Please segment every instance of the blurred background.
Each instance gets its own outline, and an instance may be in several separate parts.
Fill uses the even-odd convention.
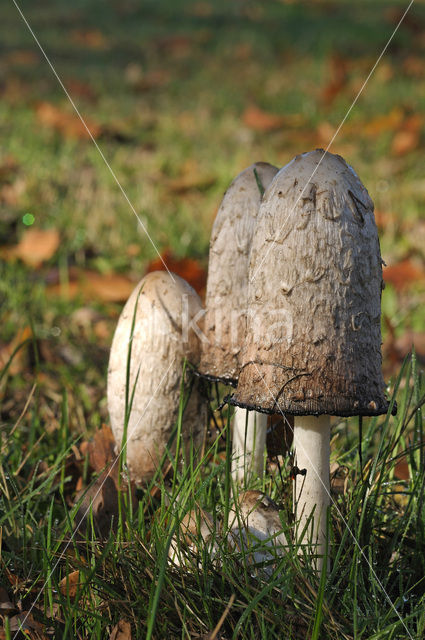
[[[308,2],[237,0],[97,0],[24,2],[17,2],[134,208],[170,269],[185,277],[202,294],[205,286],[210,229],[223,194],[233,177],[256,160],[283,166],[295,155],[329,143],[407,7],[407,2]],[[143,273],[162,264],[131,208],[12,2],[2,5],[0,52],[0,368],[10,363],[0,380],[1,420],[17,419],[35,382],[39,406],[37,419],[54,430],[63,389],[67,388],[71,425],[83,432],[106,418],[105,383],[109,346],[122,305]],[[419,359],[425,363],[425,158],[424,154],[425,98],[425,6],[415,3],[410,10],[331,147],[355,168],[375,203],[387,284],[383,297],[384,373],[389,382],[414,343]]]

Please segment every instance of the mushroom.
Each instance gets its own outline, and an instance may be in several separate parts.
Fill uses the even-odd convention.
[[[253,410],[294,416],[294,435],[295,463],[304,475],[296,475],[294,495],[299,535],[306,529],[319,558],[316,567],[321,568],[324,551],[329,491],[330,416],[370,416],[387,413],[389,404],[385,396],[381,365],[380,303],[382,287],[382,263],[372,201],[354,170],[339,156],[318,149],[296,157],[278,173],[264,195],[251,251],[249,311],[243,361],[236,393],[231,400],[232,404]]]
[[[132,293],[122,312],[113,338],[108,369],[107,396],[111,427],[118,447],[126,446],[127,462],[132,479],[138,483],[145,483],[152,478],[166,449],[178,417],[182,383],[184,358],[196,366],[199,360],[200,344],[195,331],[197,326],[192,320],[203,311],[201,302],[195,291],[180,277],[163,271],[151,272],[143,278]],[[195,382],[182,418],[182,441],[188,455],[192,446],[196,454],[202,443],[206,418],[206,408]],[[122,443],[126,416],[126,396],[130,411],[127,428],[127,443]],[[129,378],[127,382],[127,361],[131,346],[131,353]],[[186,375],[184,386],[188,391],[190,375]],[[170,450],[175,452],[175,441]]]
[[[226,192],[217,214],[211,234],[206,301],[206,310],[203,327],[204,334],[207,340],[203,342],[199,373],[211,380],[219,381],[235,386],[240,368],[241,350],[245,335],[248,288],[248,270],[251,245],[258,221],[258,213],[263,193],[278,171],[277,167],[258,161],[246,169],[235,178]],[[233,422],[233,444],[232,471],[235,479],[243,479],[249,471],[262,475],[267,422],[267,418],[260,414],[236,410]]]
[[[274,571],[278,557],[283,555],[288,545],[286,538],[282,530],[282,525],[279,515],[280,511],[276,503],[265,494],[259,491],[246,491],[239,495],[238,504],[229,511],[229,532],[227,537],[230,547],[240,550],[247,558],[248,564],[256,566],[253,575],[259,574],[270,576]]]
[[[217,534],[213,518],[209,512],[197,507],[189,511],[183,518],[179,527],[179,533],[172,538],[168,554],[170,561],[177,566],[185,566],[192,569],[195,563],[199,566],[202,555],[202,546],[213,558],[217,552],[217,546],[216,542]]]

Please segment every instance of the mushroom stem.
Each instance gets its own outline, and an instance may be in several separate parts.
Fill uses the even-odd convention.
[[[264,454],[266,441],[267,423],[267,414],[251,411],[240,408],[236,408],[233,420],[233,440],[232,473],[233,479],[237,482],[242,482],[247,480],[253,473],[261,477],[264,470]]]
[[[299,471],[306,470],[306,474],[296,473],[294,483],[294,506],[298,530],[297,539],[305,544],[311,540],[314,552],[317,557],[315,564],[317,570],[321,572],[326,545],[326,527],[327,509],[330,503],[330,418],[327,414],[318,417],[310,416],[295,416],[294,421],[294,436],[295,464]],[[303,533],[304,529],[314,509],[309,528]]]

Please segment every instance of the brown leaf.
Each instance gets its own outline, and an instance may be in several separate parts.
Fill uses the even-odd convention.
[[[0,614],[3,615],[8,615],[16,609],[15,605],[10,601],[7,591],[2,587],[0,585]]]
[[[417,332],[409,330],[395,340],[394,346],[399,356],[399,360],[402,361],[406,355],[410,353],[414,349],[419,360],[423,363],[425,363],[425,332]]]
[[[170,191],[176,194],[183,194],[193,190],[202,191],[207,189],[216,182],[216,177],[211,175],[198,175],[194,174],[192,175],[182,175],[181,177],[168,181],[167,185]]]
[[[330,468],[330,484],[331,492],[335,495],[345,495],[347,490],[348,482],[348,477],[349,471],[347,466],[341,465],[337,463],[333,463]]]
[[[75,43],[83,46],[90,49],[100,50],[104,50],[109,48],[109,43],[107,37],[98,29],[87,29],[85,30],[75,30],[71,32],[71,40]]]
[[[41,102],[36,107],[36,113],[38,121],[42,124],[58,132],[66,138],[79,139],[90,139],[90,135],[86,128],[76,113],[61,108],[49,102]],[[84,117],[84,120],[92,136],[98,138],[101,132],[101,127],[90,119]]]
[[[410,478],[409,467],[406,457],[407,456],[403,456],[396,464],[394,470],[394,475],[397,479],[402,480],[407,480]]]
[[[403,62],[403,69],[406,74],[412,76],[417,77],[422,79],[425,74],[425,62],[423,58],[415,55],[408,55]]]
[[[129,622],[124,620],[120,620],[115,626],[111,632],[109,640],[132,640],[131,630],[131,626]]]
[[[73,97],[75,96],[83,98],[91,102],[96,102],[98,96],[97,93],[90,84],[86,83],[74,78],[73,78],[66,81],[66,87],[67,89]]]
[[[22,632],[33,631],[41,632],[43,629],[43,625],[35,620],[32,614],[28,611],[22,611],[22,612],[12,617],[9,622],[10,626],[10,630],[13,632],[24,631]]]
[[[34,66],[40,62],[40,56],[37,51],[30,49],[32,50],[15,50],[10,52],[1,58],[6,64],[24,66]]]
[[[394,155],[401,156],[411,152],[418,147],[420,139],[423,121],[423,117],[418,114],[414,114],[407,118],[403,123],[399,131],[395,135],[392,142],[391,150]]]
[[[191,36],[182,34],[178,35],[170,35],[157,39],[155,44],[160,52],[172,55],[175,58],[185,58],[191,53],[194,41],[194,40]]]
[[[425,283],[425,271],[422,265],[420,266],[412,261],[412,260],[408,258],[398,263],[390,266],[384,267],[383,272],[383,277],[385,282],[390,284],[398,291],[402,291],[413,284],[420,282]]]
[[[111,472],[107,469],[99,475],[99,476],[89,488],[83,490],[76,495],[75,503],[81,501],[75,520],[75,527],[86,526],[87,522],[91,518],[90,514],[93,513],[93,519],[97,533],[100,537],[105,538],[109,536],[111,529],[116,530],[119,514],[118,506],[119,494],[117,486],[117,475],[118,465],[115,465]],[[132,502],[135,508],[137,508],[137,501],[135,487],[132,483],[130,489]],[[123,481],[120,488],[121,495],[128,494],[127,482]]]
[[[375,138],[383,133],[396,130],[401,126],[404,118],[404,111],[398,107],[394,107],[391,111],[386,114],[382,114],[371,119],[362,126],[358,127],[364,135],[371,138]]]
[[[328,80],[322,91],[322,101],[328,106],[332,104],[332,103],[345,88],[348,80],[348,61],[339,55],[334,53],[330,57],[328,62],[329,70]]]
[[[243,123],[248,127],[256,131],[265,133],[275,131],[279,129],[282,129],[287,122],[286,116],[269,113],[254,105],[246,108],[242,116]]]
[[[197,260],[190,258],[176,258],[169,249],[162,252],[162,257],[169,270],[186,280],[198,293],[202,293],[205,289],[207,273]],[[165,270],[165,266],[159,257],[150,262],[147,268],[146,273],[159,270]]]
[[[93,440],[89,442],[84,442],[80,444],[80,449],[83,456],[89,455],[89,462],[92,469],[97,472],[103,471],[107,465],[114,461],[116,457],[115,452],[115,439],[109,426],[103,424],[101,428],[94,433]]]
[[[72,600],[74,600],[77,594],[77,592],[82,585],[80,581],[80,573],[77,569],[60,580],[59,585],[59,589],[62,594],[69,597]]]
[[[105,302],[126,302],[136,284],[126,276],[119,274],[102,274],[89,270],[74,270],[71,274],[70,282],[65,284],[53,284],[47,287],[47,295],[58,296],[68,299],[73,299],[80,296],[86,301],[92,302],[94,300]]]
[[[31,339],[32,335],[32,331],[30,327],[26,327],[17,331],[16,335],[10,343],[6,345],[0,345],[0,369],[3,369],[7,364],[13,353],[16,352],[9,367],[9,372],[11,376],[16,376],[22,373],[25,369],[28,363],[28,344],[22,344]],[[19,349],[17,348],[21,345],[23,346]]]
[[[49,229],[45,230],[32,228],[24,231],[20,241],[17,245],[10,247],[4,247],[0,248],[0,252],[3,258],[8,260],[17,258],[21,260],[28,266],[34,268],[38,268],[42,263],[51,259],[57,250],[60,244],[60,239],[59,232],[54,229]]]

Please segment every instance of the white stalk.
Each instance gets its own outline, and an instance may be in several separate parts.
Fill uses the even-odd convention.
[[[295,464],[300,471],[306,469],[306,475],[296,474],[294,484],[294,506],[297,525],[297,539],[305,545],[311,540],[313,553],[317,556],[316,567],[318,571],[322,570],[326,543],[326,525],[327,509],[330,503],[330,418],[327,414],[318,417],[310,416],[298,416],[294,418],[294,438]],[[302,533],[312,513],[311,523],[302,537]]]
[[[266,444],[267,418],[266,414],[253,411],[249,411],[236,407],[233,421],[233,443],[232,466],[232,475],[235,482],[246,482],[251,475],[255,474],[261,477],[264,472],[264,453]]]

